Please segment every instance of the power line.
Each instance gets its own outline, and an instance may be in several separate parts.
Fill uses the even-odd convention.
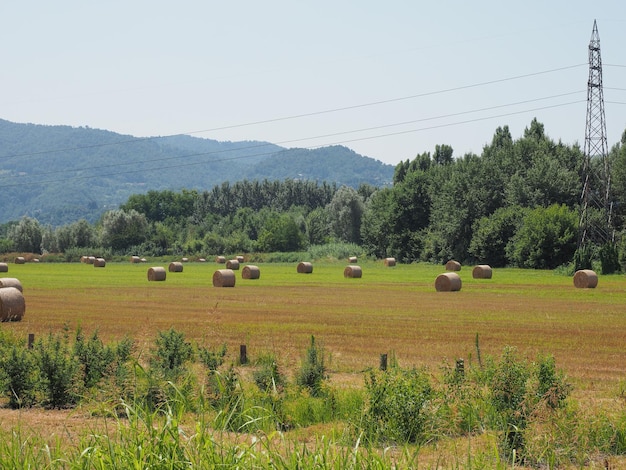
[[[19,157],[28,157],[41,155],[51,153],[90,149],[95,148],[132,143],[149,141],[162,138],[192,135],[251,126],[296,119],[374,106],[442,94],[474,88],[552,73],[575,68],[587,65],[588,64],[576,64],[547,70],[498,79],[466,85],[401,97],[324,110],[256,121],[187,132],[180,133],[163,136],[159,136],[140,138],[135,138],[86,146],[71,147],[56,149],[44,150],[37,152],[30,152],[19,154],[0,156],[0,160],[6,160]]]
[[[104,169],[104,168],[125,166],[138,164],[149,163],[187,158],[198,156],[206,156],[235,151],[247,150],[277,145],[276,146],[311,140],[364,132],[417,123],[482,112],[541,101],[584,93],[584,90],[582,90],[544,97],[520,101],[512,103],[447,114],[397,123],[328,134],[289,140],[276,143],[265,143],[232,149],[218,150],[210,152],[206,152],[153,159],[103,165],[74,168],[74,172]],[[67,169],[13,176],[18,178],[25,177],[36,177],[42,175],[48,175],[56,173],[66,173]],[[272,152],[252,155],[249,158],[275,153],[273,150]]]
[[[307,147],[303,148],[311,149],[360,141],[393,136],[465,124],[532,112],[571,105],[584,102],[583,100],[569,102],[536,108],[473,119],[438,125],[408,130],[353,139],[344,140]],[[78,176],[73,177],[32,182],[25,182],[6,184],[1,185],[5,188],[19,186],[65,182],[69,180],[78,180],[91,179],[97,176],[99,178],[124,174],[142,172],[148,172],[187,167],[199,165],[208,163],[205,161],[201,161],[144,169],[119,171],[105,174]],[[236,160],[274,154],[278,152],[273,151],[269,152],[213,160],[212,162],[220,162]],[[171,158],[189,158],[197,156],[204,156],[215,152],[203,153],[191,154],[184,156]],[[119,165],[108,165],[111,166],[121,166]],[[286,143],[287,142],[281,142],[277,144]]]

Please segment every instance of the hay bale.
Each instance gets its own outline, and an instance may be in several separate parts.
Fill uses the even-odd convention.
[[[362,270],[360,266],[354,265],[348,265],[344,270],[344,278],[361,278],[362,276]]]
[[[96,259],[97,258],[93,256],[89,256],[87,259],[86,263],[89,264],[94,264],[94,263]]]
[[[171,272],[183,272],[183,266],[182,262],[172,262],[169,264],[168,271]]]
[[[396,259],[394,258],[385,258],[384,261],[384,265],[388,267],[391,267],[396,266]]]
[[[85,255],[81,256],[80,261],[82,263],[87,263],[88,261],[88,256],[83,256]]]
[[[131,256],[130,258],[130,262],[133,263],[139,263],[141,262],[141,258],[138,256]]]
[[[357,263],[357,257],[355,256],[350,256],[348,260],[351,264]]]
[[[23,294],[15,287],[0,288],[0,321],[4,322],[11,321],[21,321],[25,312],[25,302]]]
[[[598,283],[598,277],[596,273],[592,270],[586,269],[576,271],[573,279],[575,287],[580,288],[595,288]]]
[[[259,279],[260,277],[260,270],[258,266],[252,265],[245,265],[242,271],[242,278],[245,279]]]
[[[231,259],[226,262],[226,268],[228,269],[235,270],[239,270],[240,266],[240,262],[236,259]]]
[[[16,288],[21,292],[23,292],[23,287],[20,281],[16,278],[10,278],[6,277],[8,278],[0,278],[0,288],[5,288],[12,287]]]
[[[478,265],[474,267],[472,271],[472,275],[474,279],[491,279],[492,277],[492,268],[488,265]]]
[[[309,274],[313,272],[313,267],[311,263],[309,262],[300,262],[297,266],[297,273]]]
[[[180,260],[183,262],[187,262],[189,261],[188,257],[184,257]]]
[[[35,263],[39,263],[40,261],[40,259],[39,258],[36,258],[32,259],[32,262]]]
[[[459,275],[454,272],[446,272],[436,277],[435,283],[435,287],[438,292],[442,292],[457,291],[461,290],[462,283]]]
[[[206,262],[206,259],[204,258],[200,258],[199,257],[198,262],[202,263]]]
[[[106,266],[106,262],[104,258],[95,258],[94,262],[93,263],[94,267],[104,267]]]
[[[165,281],[166,279],[166,272],[165,268],[161,267],[152,267],[148,269],[147,275],[148,281]]]
[[[461,269],[461,265],[458,261],[452,260],[450,260],[446,263],[445,268],[448,271],[460,271]]]
[[[213,287],[235,287],[235,275],[233,270],[229,269],[222,269],[214,272],[213,277]]]
[[[147,259],[146,258],[142,258],[141,261],[141,263],[146,263],[147,261]]]
[[[219,264],[223,264],[226,263],[226,260],[224,256],[217,256],[215,262]]]
[[[3,262],[1,263],[0,264],[0,272],[8,272],[8,264]]]
[[[243,263],[244,261],[244,256],[240,255],[236,256],[235,258],[239,263]]]
[[[15,258],[14,261],[15,264],[25,264],[25,258],[21,256],[19,256]]]

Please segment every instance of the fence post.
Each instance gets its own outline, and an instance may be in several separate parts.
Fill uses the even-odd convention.
[[[380,357],[380,367],[379,365],[380,370],[385,371],[387,370],[387,354],[381,354]]]
[[[248,360],[247,359],[247,349],[245,344],[241,345],[240,346],[240,364],[246,364]]]
[[[28,349],[32,349],[34,344],[34,340],[35,336],[34,333],[29,333],[28,336]]]

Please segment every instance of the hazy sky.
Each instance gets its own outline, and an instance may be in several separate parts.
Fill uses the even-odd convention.
[[[224,141],[264,140],[288,147],[313,147],[342,143],[359,153],[392,164],[433,149],[438,144],[452,145],[456,157],[471,151],[480,154],[498,126],[508,125],[514,138],[519,138],[534,116],[544,124],[547,135],[569,144],[584,144],[588,50],[594,18],[598,25],[602,52],[605,104],[609,147],[618,142],[626,126],[626,4],[623,0],[603,1],[405,1],[277,1],[143,0],[94,2],[86,0],[48,2],[27,0],[1,3],[0,10],[0,117],[14,122],[92,127],[138,136],[187,134]]]

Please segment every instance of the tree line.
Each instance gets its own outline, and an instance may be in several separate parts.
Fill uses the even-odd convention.
[[[452,147],[444,144],[396,165],[392,186],[378,187],[364,184],[357,188],[303,180],[226,182],[209,190],[155,191],[133,195],[117,209],[105,213],[95,225],[82,220],[57,228],[40,225],[36,219],[26,218],[0,226],[0,251],[47,252],[65,252],[89,247],[105,249],[114,254],[141,254],[147,256],[296,251],[333,242],[355,243],[373,257],[394,257],[403,262],[427,261],[439,263],[454,259],[464,262],[481,262],[497,267],[555,268],[573,261],[577,246],[580,198],[582,191],[583,153],[579,146],[555,142],[545,132],[543,125],[534,118],[519,139],[513,139],[508,126],[499,127],[480,155],[470,153],[455,158]],[[621,141],[610,149],[613,210],[612,219],[618,241],[624,230],[626,203],[626,135],[624,131]],[[626,259],[626,247],[619,241],[615,251],[623,263]],[[602,164],[599,158],[592,158],[592,165]]]

